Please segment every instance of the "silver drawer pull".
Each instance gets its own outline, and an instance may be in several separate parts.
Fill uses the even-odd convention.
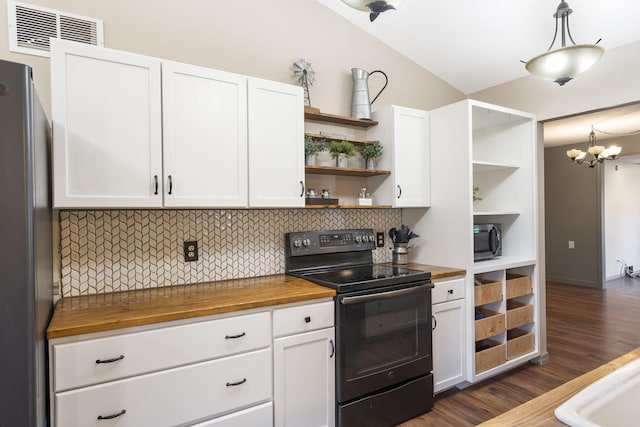
[[[104,420],[113,419],[120,416],[125,414],[126,412],[126,410],[124,409],[119,412],[119,413],[111,415],[104,416],[100,415],[96,418],[99,420]]]
[[[98,359],[94,362],[97,364],[104,364],[116,362],[124,359],[125,357],[124,355],[120,355],[120,356],[115,358],[102,360],[100,359]]]
[[[226,385],[228,387],[233,386],[237,386],[242,384],[246,382],[247,380],[248,379],[244,378],[240,381],[236,382],[227,382]]]
[[[241,333],[236,335],[227,335],[226,334],[225,339],[237,339],[245,336],[247,334],[244,332]]]

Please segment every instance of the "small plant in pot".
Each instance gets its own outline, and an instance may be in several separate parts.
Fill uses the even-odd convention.
[[[347,167],[347,158],[352,156],[356,154],[356,150],[355,146],[351,143],[343,140],[344,141],[333,141],[329,146],[329,151],[332,157],[336,157],[336,167]]]
[[[365,161],[365,165],[366,169],[376,169],[376,160],[381,156],[383,151],[383,145],[377,140],[372,142],[374,143],[363,145],[360,149],[360,153]]]
[[[310,136],[306,135],[305,138],[305,165],[315,165],[316,163],[317,154],[322,151],[326,150],[326,140],[322,139],[314,138]]]

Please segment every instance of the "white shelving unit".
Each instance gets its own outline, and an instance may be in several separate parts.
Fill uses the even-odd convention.
[[[431,207],[427,210],[403,209],[403,222],[411,226],[423,238],[416,241],[410,255],[414,262],[466,268],[465,286],[467,371],[466,381],[475,382],[500,373],[539,355],[538,247],[536,118],[531,114],[473,100],[465,100],[430,112],[431,167],[433,176],[440,178],[431,187]],[[474,262],[472,225],[479,223],[500,223],[502,228],[502,256],[489,260]],[[479,187],[476,195],[483,199],[473,202],[473,187]]]

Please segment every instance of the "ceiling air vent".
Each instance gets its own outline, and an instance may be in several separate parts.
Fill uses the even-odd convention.
[[[41,56],[49,56],[49,38],[56,38],[104,47],[103,25],[102,20],[68,13],[19,2],[8,1],[9,37],[11,51]]]

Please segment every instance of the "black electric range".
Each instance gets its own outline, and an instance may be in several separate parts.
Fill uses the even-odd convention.
[[[336,290],[335,305],[336,357],[336,425],[343,427],[390,427],[417,416],[433,408],[432,344],[431,339],[431,273],[386,263],[373,263],[372,251],[377,250],[374,232],[370,229],[289,232],[285,237],[287,273]]]

